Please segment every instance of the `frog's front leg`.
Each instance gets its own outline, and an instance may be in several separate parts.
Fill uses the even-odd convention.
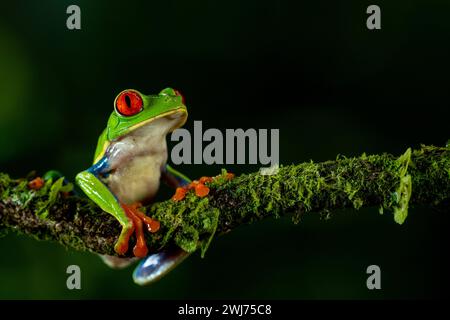
[[[143,257],[147,255],[148,251],[143,230],[143,222],[150,228],[157,229],[156,222],[139,211],[136,205],[129,206],[119,202],[117,198],[105,184],[100,179],[100,175],[107,175],[110,171],[108,160],[105,156],[88,169],[79,173],[76,177],[76,182],[85,193],[92,200],[103,210],[114,216],[122,226],[122,230],[118,240],[115,246],[115,250],[118,254],[123,255],[128,251],[128,245],[130,238],[134,231],[136,232],[136,244],[133,250],[135,257]],[[149,225],[153,222],[153,226]]]

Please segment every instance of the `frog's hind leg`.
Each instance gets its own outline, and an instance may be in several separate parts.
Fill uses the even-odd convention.
[[[53,183],[54,182],[60,178],[64,178],[63,183],[65,185],[71,184],[70,183],[70,181],[66,179],[66,177],[60,172],[56,170],[49,170],[43,175],[43,179],[46,181],[52,179]],[[71,195],[78,195],[78,194],[75,189],[72,188],[72,190],[70,192]]]
[[[150,284],[158,280],[173,269],[186,258],[191,254],[176,246],[171,246],[157,253],[150,255],[142,260],[136,268],[133,274],[133,279],[136,284],[141,285],[145,285]]]
[[[116,256],[104,255],[99,255],[103,262],[111,268],[116,269],[122,269],[127,267],[138,259],[139,258],[121,258]]]
[[[170,187],[174,188],[174,189],[188,185],[191,181],[188,177],[184,175],[170,166],[166,164],[162,171],[161,172],[161,179]]]
[[[78,195],[78,194],[71,184],[65,177],[63,174],[58,171],[54,170],[48,170],[42,177],[38,176],[33,176],[31,181],[29,181],[28,186],[30,189],[34,189],[37,190],[43,187],[45,183],[49,180],[56,182],[58,179],[63,178],[63,186],[68,186],[63,189],[61,189],[64,195],[68,196],[69,195]]]

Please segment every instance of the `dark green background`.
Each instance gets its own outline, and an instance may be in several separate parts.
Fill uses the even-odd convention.
[[[59,169],[71,178],[90,165],[97,138],[106,123],[115,95],[124,88],[135,88],[147,93],[155,93],[167,86],[177,88],[185,95],[190,113],[187,129],[192,128],[193,120],[202,120],[204,128],[280,128],[280,162],[285,164],[332,159],[339,153],[351,156],[367,153],[391,152],[398,154],[421,143],[443,145],[449,137],[449,5],[447,1],[376,1],[382,10],[382,30],[370,31],[365,27],[367,2],[363,1],[151,1],[54,1],[21,1],[2,4],[0,16],[0,170],[21,177],[34,168],[41,172],[51,168]],[[158,283],[146,288],[137,287],[131,280],[132,269],[111,271],[93,254],[68,251],[58,245],[10,235],[0,240],[0,298],[290,298],[410,298],[439,297],[444,293],[449,264],[445,261],[449,217],[424,208],[413,208],[404,226],[396,225],[390,213],[380,216],[375,208],[345,211],[328,221],[322,221],[313,215],[307,216],[301,224],[295,226],[286,218],[243,227],[213,242],[204,260],[195,255]],[[82,31],[69,31],[66,27],[66,6],[78,3],[82,13]],[[369,291],[366,287],[366,267],[372,264],[380,265],[382,272],[382,291]],[[66,290],[66,266],[78,264],[82,271],[82,291]],[[217,174],[220,166],[184,165],[181,170],[192,177]],[[235,174],[257,170],[256,166],[228,166]]]

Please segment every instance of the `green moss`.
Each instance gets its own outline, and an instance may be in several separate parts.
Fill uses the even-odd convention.
[[[202,259],[204,257],[206,252],[209,247],[211,242],[215,235],[218,226],[220,211],[216,208],[212,208],[210,212],[210,218],[206,218],[207,223],[204,225],[205,229],[206,230],[210,230],[209,235],[207,238],[200,243],[201,251],[201,255]]]
[[[450,147],[444,148],[422,146],[413,152],[409,149],[400,157],[396,158],[389,154],[371,155],[364,154],[359,157],[351,158],[340,156],[336,160],[319,163],[310,162],[294,165],[280,166],[275,175],[262,175],[258,172],[244,175],[228,180],[225,169],[218,178],[206,184],[212,189],[206,198],[198,198],[191,190],[184,200],[177,202],[170,200],[143,208],[147,214],[161,222],[161,230],[154,234],[146,234],[150,250],[156,250],[170,243],[174,243],[190,253],[200,248],[203,257],[216,235],[226,232],[241,224],[250,223],[269,217],[277,218],[283,215],[292,214],[293,223],[298,223],[307,213],[316,212],[324,219],[329,219],[335,209],[377,206],[381,213],[386,211],[393,212],[394,219],[398,224],[405,221],[411,203],[439,204],[450,199]],[[38,214],[39,221],[31,221],[39,224],[39,228],[32,229],[33,234],[40,239],[56,239],[63,244],[82,249],[88,241],[88,248],[113,255],[113,244],[120,230],[118,223],[109,215],[100,211],[91,201],[75,197],[61,197],[61,191],[67,191],[61,180],[49,181],[39,190],[30,190],[27,186],[27,180],[13,180],[4,174],[0,174],[0,196],[19,210],[32,211],[34,220]],[[51,224],[46,222],[67,220],[59,211],[74,215],[66,218],[73,223],[61,234],[54,230],[43,232]],[[96,241],[97,232],[109,236],[107,244]],[[105,229],[98,231],[108,220]],[[79,236],[80,232],[87,233],[84,237]]]
[[[43,219],[47,218],[49,213],[49,209],[56,201],[58,197],[60,191],[63,186],[64,178],[61,177],[53,183],[52,179],[46,181],[43,187],[38,191],[43,197],[39,201],[36,206],[35,213],[39,218]]]
[[[193,226],[189,225],[184,225],[178,233],[176,234],[175,239],[175,243],[186,252],[194,252],[197,248],[199,240],[199,233],[197,229]]]
[[[401,156],[397,159],[399,180],[400,180],[399,186],[395,192],[397,205],[394,206],[394,219],[398,224],[403,224],[408,214],[408,209],[412,191],[412,181],[411,177],[408,173],[408,168],[411,164],[411,150],[409,147],[408,150]]]
[[[401,178],[399,187],[395,193],[399,195],[398,198],[398,205],[394,207],[394,219],[398,224],[403,224],[406,219],[408,212],[409,201],[411,196],[412,190],[411,175],[406,175]]]

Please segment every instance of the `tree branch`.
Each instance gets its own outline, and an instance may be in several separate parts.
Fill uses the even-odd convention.
[[[262,175],[258,173],[245,174],[228,181],[225,172],[210,184],[210,194],[204,198],[198,198],[191,192],[187,194],[186,199],[178,202],[169,200],[142,208],[148,215],[160,221],[161,227],[158,232],[146,235],[150,251],[155,251],[174,243],[190,253],[200,248],[203,255],[214,236],[228,231],[242,224],[251,223],[269,217],[278,217],[291,213],[294,222],[298,222],[305,213],[314,212],[328,218],[335,209],[378,206],[381,212],[388,210],[393,212],[395,221],[403,224],[410,204],[424,205],[441,208],[448,212],[450,200],[450,147],[423,146],[412,153],[410,149],[398,158],[388,154],[375,155],[352,158],[339,157],[335,160],[319,163],[312,162],[280,167],[277,173],[272,175]],[[114,246],[120,232],[120,225],[112,216],[104,212],[88,199],[64,193],[60,183],[49,180],[39,191],[28,188],[28,179],[11,179],[8,175],[0,173],[0,233],[12,231],[29,235],[37,239],[56,241],[67,247],[104,254],[115,255]],[[132,244],[126,256],[132,256]]]

